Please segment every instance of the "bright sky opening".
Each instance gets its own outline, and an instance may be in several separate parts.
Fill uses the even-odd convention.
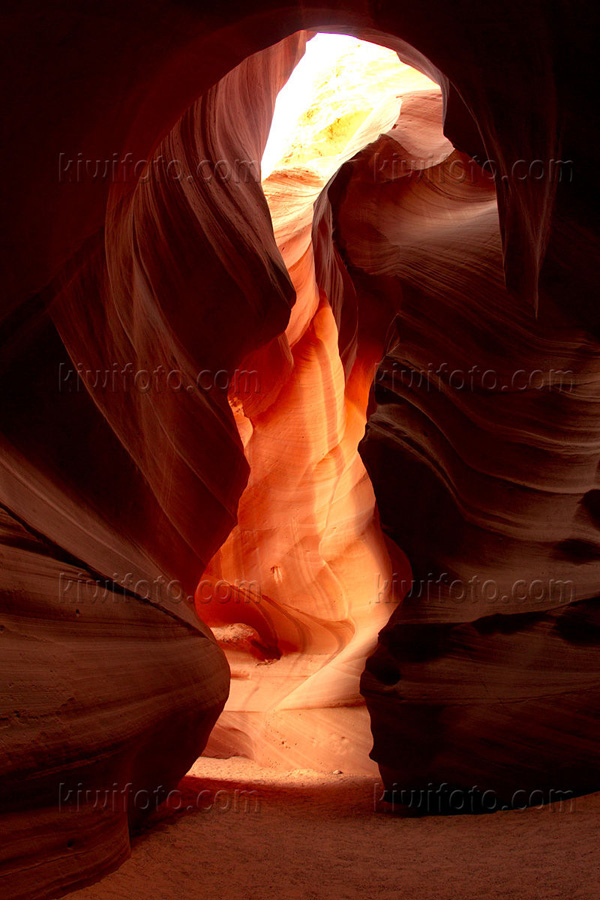
[[[271,130],[262,161],[262,181],[266,180],[273,171],[286,168],[306,168],[314,170],[326,181],[339,165],[380,134],[390,130],[399,116],[402,93],[430,88],[432,83],[428,78],[400,61],[396,53],[390,49],[346,35],[319,33],[308,42],[305,53],[277,98]]]

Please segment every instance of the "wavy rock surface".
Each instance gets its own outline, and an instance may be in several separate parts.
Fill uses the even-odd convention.
[[[2,882],[9,897],[47,897],[118,865],[129,851],[128,829],[175,785],[201,751],[229,693],[229,668],[209,629],[197,617],[191,599],[207,561],[232,527],[237,500],[247,477],[247,465],[227,399],[228,386],[242,354],[286,326],[293,291],[273,237],[267,205],[252,167],[265,145],[274,99],[305,44],[301,34],[242,66],[192,106],[159,147],[133,192],[125,195],[118,179],[110,191],[104,232],[68,263],[47,293],[6,321],[0,386],[3,404],[0,498],[8,517],[0,540],[6,572],[2,585],[3,703],[8,711],[1,742],[4,794]],[[259,108],[250,103],[250,90],[263,86]],[[164,161],[173,157],[185,171],[167,172]],[[234,315],[242,328],[234,338],[229,327]],[[234,178],[222,170],[243,161]],[[140,792],[153,795],[149,806],[140,805]]]
[[[588,790],[596,786],[594,771],[598,742],[597,598],[600,570],[595,506],[598,481],[598,344],[573,322],[568,303],[558,292],[542,292],[540,315],[507,293],[503,283],[501,247],[493,182],[466,157],[455,152],[437,166],[410,171],[411,152],[403,145],[406,168],[386,166],[398,129],[362,154],[345,177],[345,191],[336,222],[340,245],[357,287],[359,310],[378,290],[397,302],[397,311],[375,382],[373,409],[361,451],[374,484],[384,531],[408,554],[413,579],[393,577],[396,599],[409,592],[380,636],[380,646],[368,664],[361,684],[371,712],[377,758],[389,785],[424,788],[431,782],[501,792],[508,803],[516,791]]]
[[[229,675],[218,646],[206,626],[185,624],[173,615],[108,582],[99,581],[60,548],[33,534],[3,510],[0,519],[0,558],[3,574],[0,608],[2,709],[0,789],[2,843],[0,869],[4,896],[12,898],[52,897],[121,863],[130,853],[129,828],[166,798],[202,750],[227,696]]]
[[[220,635],[232,668],[232,688],[227,707],[212,735],[209,752],[243,752],[263,761],[358,773],[373,771],[368,756],[371,736],[358,688],[366,658],[390,613],[389,594],[383,586],[391,579],[392,565],[378,524],[372,487],[356,449],[365,427],[368,394],[376,359],[370,346],[362,341],[343,366],[339,318],[354,293],[329,245],[318,240],[319,265],[315,266],[313,207],[330,176],[360,148],[396,124],[403,94],[426,86],[439,96],[439,88],[387,50],[350,41],[334,69],[318,79],[313,99],[263,185],[271,213],[275,238],[297,294],[286,333],[253,358],[261,384],[278,386],[250,398],[231,397],[251,474],[238,508],[238,523],[204,575],[218,586],[216,598],[203,583],[197,594],[197,611]],[[233,602],[218,602],[226,584],[231,586]],[[350,67],[351,79],[342,78],[344,67]],[[301,66],[293,77],[304,77]],[[325,210],[316,211],[319,223]]]
[[[102,872],[126,852],[125,817],[91,821],[77,857],[53,804],[40,811],[57,776],[92,759],[108,734],[107,769],[145,784],[172,783],[186,760],[160,742],[167,731],[196,753],[226,695],[226,664],[185,599],[232,530],[249,471],[244,453],[254,436],[227,404],[227,388],[246,354],[256,354],[262,372],[287,372],[286,387],[330,385],[337,399],[328,438],[305,448],[308,468],[333,448],[364,516],[374,503],[361,467],[345,456],[345,411],[354,434],[363,415],[367,378],[356,381],[360,404],[347,392],[356,361],[375,359],[402,290],[400,349],[393,335],[378,381],[377,406],[364,450],[395,561],[394,538],[409,553],[415,572],[492,573],[503,591],[522,573],[534,601],[531,574],[574,581],[577,603],[556,605],[545,592],[532,611],[520,599],[506,619],[489,621],[484,596],[448,614],[449,589],[402,604],[365,676],[379,757],[388,781],[446,777],[509,789],[517,777],[527,780],[542,743],[544,772],[568,759],[582,787],[596,787],[595,597],[598,593],[597,276],[597,126],[587,74],[595,60],[593,11],[574,16],[571,6],[507,0],[495,6],[427,1],[412,5],[349,3],[330,11],[321,4],[225,3],[206,12],[198,4],[133,1],[107,12],[105,5],[29,2],[5,16],[5,191],[2,241],[0,501],[8,512],[3,537],[7,656],[16,658],[3,687],[11,717],[2,737],[5,784],[27,783],[45,740],[56,754],[3,820],[7,896],[41,897]],[[355,180],[372,237],[358,236],[345,198],[348,168],[319,200],[312,243],[319,302],[315,317],[297,314],[296,360],[286,335],[295,293],[274,238],[258,180],[167,179],[152,163],[141,184],[138,162],[176,153],[185,177],[200,163],[261,158],[276,94],[304,47],[301,35],[233,73],[243,60],[300,30],[326,27],[382,42],[442,85],[446,134],[460,153],[491,157],[496,167],[497,215],[489,181],[474,177],[472,200],[450,171],[443,187],[429,182],[449,149],[437,134],[423,178],[375,184],[381,212],[370,222],[366,175]],[[517,367],[574,368],[574,391],[450,391],[394,384],[395,362],[490,365],[505,373]],[[134,614],[85,608],[86,636],[53,601],[69,565],[132,591]],[[308,633],[323,658],[339,647],[344,603],[319,593],[321,630],[302,597],[289,640],[291,658]],[[190,379],[207,370],[211,387],[197,391],[97,387],[129,363],[133,372],[166,368]],[[515,161],[573,160],[574,179],[520,178]],[[350,523],[318,553],[329,567],[358,529]],[[316,302],[308,256],[302,275],[303,311]],[[160,771],[144,772],[136,755],[145,746],[155,746]],[[389,152],[421,157],[405,129]],[[436,659],[410,661],[415,644],[432,656],[435,632],[443,645]],[[471,685],[470,698],[448,688],[436,708],[441,680]],[[281,386],[275,378],[261,392],[266,416]],[[313,542],[325,535],[322,506],[308,530]],[[170,585],[148,607],[148,584]],[[26,650],[36,678],[22,679]],[[246,396],[244,419],[261,417]],[[425,628],[406,649],[407,628]],[[227,372],[226,386],[212,388],[219,370]],[[278,522],[277,503],[267,503],[271,522]],[[355,691],[356,658],[346,667]],[[323,505],[329,473],[317,485]],[[343,232],[333,247],[329,222]],[[310,582],[321,569],[311,555]],[[78,677],[64,672],[75,657]],[[419,102],[413,115],[430,121]],[[404,701],[397,675],[408,682]],[[492,700],[481,701],[482,682]]]

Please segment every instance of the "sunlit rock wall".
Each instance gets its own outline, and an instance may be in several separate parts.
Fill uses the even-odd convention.
[[[306,92],[294,123],[287,114],[285,142],[263,185],[272,216],[275,238],[297,294],[286,333],[244,363],[256,373],[256,394],[230,395],[251,473],[238,507],[238,523],[208,568],[197,593],[197,611],[217,632],[233,669],[230,700],[209,743],[209,752],[243,752],[263,761],[356,772],[373,771],[368,756],[372,737],[358,686],[365,660],[390,613],[391,562],[378,524],[372,488],[357,450],[365,425],[368,394],[381,349],[355,337],[352,357],[344,368],[340,314],[352,304],[353,288],[341,278],[341,264],[322,241],[317,243],[319,278],[316,274],[313,240],[313,207],[330,176],[359,149],[396,124],[403,95],[418,86],[439,95],[439,87],[382,48],[346,39],[347,46],[333,67],[326,56],[327,71],[318,72],[310,90],[302,61],[278,101],[288,112],[287,95],[296,78]],[[270,142],[280,126],[276,112]],[[216,583],[217,596],[211,594],[208,579]]]
[[[473,609],[457,624],[443,612],[436,671],[431,646],[433,623],[391,625],[365,676],[379,758],[389,783],[443,777],[448,770],[463,786],[483,777],[494,787],[537,785],[532,764],[542,749],[542,771],[569,765],[583,787],[597,788],[595,626],[598,460],[595,373],[599,327],[597,288],[598,125],[594,115],[595,11],[513,0],[493,6],[426,1],[408,6],[351,3],[329,11],[320,4],[221,4],[208,11],[192,3],[132,2],[107,12],[105,5],[31,2],[5,16],[4,176],[0,377],[1,419],[0,502],[8,514],[3,534],[3,707],[11,711],[0,745],[12,806],[3,817],[3,884],[7,897],[45,897],[105,871],[127,852],[126,814],[105,824],[96,811],[78,846],[55,799],[62,771],[84,767],[91,785],[136,771],[135,760],[153,760],[140,784],[172,783],[201,745],[227,694],[227,663],[186,599],[231,529],[250,469],[226,390],[198,393],[105,398],[88,375],[79,383],[72,371],[164,365],[189,375],[219,367],[231,377],[248,351],[283,352],[294,291],[274,239],[258,181],[241,186],[162,182],[153,175],[138,187],[138,163],[175,146],[186,176],[199,157],[261,157],[276,94],[303,48],[294,38],[268,61],[273,80],[259,67],[224,94],[216,83],[246,58],[305,28],[349,31],[385,43],[442,85],[446,134],[459,152],[495,161],[498,216],[496,228],[490,187],[476,179],[474,209],[437,195],[429,228],[414,223],[415,241],[397,232],[385,203],[367,259],[350,262],[352,226],[334,249],[329,224],[337,229],[345,183],[335,182],[319,201],[313,236],[315,271],[336,323],[346,386],[363,342],[371,345],[373,359],[398,302],[398,260],[402,260],[403,326],[415,355],[432,322],[460,358],[460,323],[476,361],[518,352],[531,364],[554,353],[578,375],[574,393],[496,398],[498,409],[466,407],[462,415],[447,393],[432,415],[437,423],[451,410],[443,439],[414,412],[410,454],[403,417],[413,406],[394,390],[378,395],[365,451],[393,556],[396,539],[408,536],[419,572],[431,561],[466,573],[476,568],[538,572],[538,562],[573,575],[580,603],[534,612],[530,626],[517,618],[482,623]],[[133,595],[133,625],[127,607],[85,604],[75,619],[58,592],[82,580],[107,580],[107,596]],[[572,160],[573,179],[550,178],[550,160]],[[325,314],[323,362],[339,385]],[[517,161],[542,161],[542,177],[521,179]],[[465,242],[459,253],[453,241],[449,209],[455,209]],[[404,499],[415,518],[414,532],[397,515]],[[79,160],[108,167],[108,175],[91,175]],[[418,210],[430,207],[408,187],[406,199]],[[424,453],[441,453],[437,471],[423,464]],[[382,380],[396,354],[392,332]],[[158,742],[167,730],[184,753]],[[407,683],[406,703],[398,690],[399,665]],[[381,665],[384,644],[391,646],[388,671]],[[493,682],[495,693],[483,704],[480,692]],[[162,588],[147,607],[149,583]],[[502,445],[509,457],[500,465],[496,452]],[[419,615],[411,601],[400,615]],[[100,775],[98,753],[111,764]],[[38,748],[49,744],[47,768]],[[464,312],[452,301],[465,293]],[[98,714],[105,702],[115,715]]]

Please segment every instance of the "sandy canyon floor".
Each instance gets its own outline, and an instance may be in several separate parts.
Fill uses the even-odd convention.
[[[544,808],[479,815],[414,817],[391,812],[380,803],[381,789],[376,779],[307,771],[284,772],[266,769],[242,758],[223,760],[200,758],[167,804],[154,812],[143,832],[133,838],[131,859],[102,881],[69,895],[75,900],[305,900],[471,900],[529,900],[600,900],[600,793]]]

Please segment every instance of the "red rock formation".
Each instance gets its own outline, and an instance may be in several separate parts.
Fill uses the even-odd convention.
[[[439,96],[439,88],[410,67],[402,66],[395,54],[370,45],[354,47],[350,42],[332,72],[316,77],[317,93],[299,121],[296,137],[263,183],[276,239],[297,295],[286,332],[251,358],[258,380],[268,390],[230,397],[251,475],[238,507],[238,523],[205,572],[196,595],[198,613],[221,636],[232,670],[232,688],[227,707],[212,735],[208,752],[242,752],[262,761],[356,773],[374,771],[368,756],[371,740],[369,721],[358,690],[364,663],[390,613],[389,592],[383,587],[391,578],[392,567],[377,520],[373,491],[357,450],[365,425],[369,388],[382,347],[361,339],[343,365],[344,347],[340,348],[340,324],[353,290],[325,228],[317,242],[318,276],[313,241],[313,207],[329,178],[344,161],[396,122],[401,97],[419,87]],[[323,209],[318,210],[319,225],[325,221]],[[347,65],[351,76],[341,77]]]
[[[336,231],[358,290],[359,311],[379,291],[397,301],[398,313],[389,332],[387,351],[375,378],[374,405],[361,451],[375,487],[384,530],[410,558],[413,580],[395,579],[398,598],[410,591],[381,634],[379,648],[368,664],[361,684],[371,712],[377,758],[389,786],[414,789],[437,783],[498,792],[508,804],[521,791],[590,790],[596,786],[597,733],[592,725],[598,706],[596,599],[600,574],[595,506],[599,447],[595,413],[598,381],[598,346],[575,321],[561,293],[545,289],[541,314],[509,294],[503,284],[501,247],[493,185],[466,156],[454,152],[442,164],[409,174],[410,150],[403,146],[406,169],[383,166],[400,127],[353,162],[336,219]]]
[[[6,804],[3,876],[10,897],[51,896],[120,862],[129,850],[127,826],[153,807],[139,804],[140,791],[163,799],[202,750],[228,694],[229,668],[211,633],[195,614],[191,596],[203,569],[232,526],[248,467],[227,401],[228,382],[243,354],[286,325],[293,292],[272,234],[267,206],[256,176],[241,169],[239,178],[171,178],[163,166],[150,163],[133,193],[125,196],[119,180],[111,188],[104,231],[69,262],[44,295],[6,320],[1,389],[3,395],[1,498],[9,517],[2,538],[8,574],[3,583],[4,644],[7,654],[4,700],[10,712],[1,745]],[[196,174],[199,160],[212,165],[261,158],[276,94],[305,44],[301,35],[244,64],[194,104],[157,150],[154,159],[175,158]],[[262,82],[263,121],[245,95]],[[24,837],[26,827],[38,837],[34,843]],[[87,827],[90,838],[73,837]]]
[[[2,569],[1,630],[2,736],[0,746],[0,798],[2,837],[0,864],[4,896],[15,898],[54,896],[121,863],[129,854],[129,827],[163,801],[202,750],[228,692],[228,671],[210,631],[198,622],[189,624],[133,593],[93,577],[79,562],[2,511],[0,552]]]
[[[45,897],[103,872],[127,853],[126,815],[65,814],[53,802],[59,782],[103,787],[127,779],[148,789],[173,783],[201,748],[227,693],[227,663],[186,599],[221,546],[224,559],[241,534],[232,531],[249,470],[226,392],[245,357],[261,372],[291,372],[286,340],[295,293],[276,243],[258,180],[188,178],[199,163],[260,158],[276,94],[303,49],[302,28],[338,30],[384,43],[442,85],[446,131],[458,155],[430,131],[423,97],[414,100],[419,142],[404,127],[378,145],[413,160],[426,137],[436,156],[422,177],[369,183],[367,155],[332,184],[318,203],[313,240],[317,284],[328,299],[309,320],[297,314],[296,359],[304,347],[323,347],[322,365],[337,393],[339,417],[353,390],[352,373],[376,356],[389,321],[402,301],[378,379],[364,452],[387,535],[407,552],[416,577],[492,578],[502,596],[519,578],[530,587],[501,620],[479,594],[456,610],[448,587],[421,602],[413,595],[394,616],[362,680],[372,713],[376,755],[389,786],[445,779],[466,788],[597,788],[595,626],[598,582],[597,290],[592,261],[599,250],[594,222],[598,137],[584,75],[593,61],[591,11],[577,17],[570,6],[505,0],[498,6],[431,0],[401,8],[390,2],[328,9],[319,4],[226,4],[204,13],[195,3],[133,2],[107,13],[105,4],[43,6],[32,0],[5,17],[7,68],[2,302],[0,503],[7,512],[3,527],[4,705],[11,715],[0,746],[7,790],[3,873],[8,897]],[[441,377],[434,391],[393,382],[397,362],[419,368],[446,362],[455,368],[574,369],[575,390],[492,391],[480,383],[464,397]],[[132,605],[70,607],[60,591],[65,578],[80,582],[80,570]],[[318,633],[305,597],[293,630],[325,649],[340,636],[338,608]],[[181,373],[185,390],[112,386],[113,374],[166,372]],[[490,183],[477,174],[460,184],[452,167],[464,153],[494,160],[498,213]],[[533,596],[537,576],[574,581],[574,604]],[[281,386],[274,378],[247,419],[266,412],[272,441]],[[135,163],[162,156],[179,160],[181,180]],[[550,160],[573,160],[573,179],[552,177]],[[347,469],[350,482],[366,495],[370,489],[358,462]],[[522,179],[518,161],[540,160],[544,171]],[[187,391],[200,372],[213,373],[209,388]],[[549,773],[567,759],[567,770],[554,785]],[[329,700],[338,678],[326,680],[322,700]],[[94,178],[84,160],[102,161]],[[355,383],[364,405],[367,381]],[[84,370],[80,391],[73,368]],[[217,371],[228,376],[215,390]],[[332,356],[337,330],[340,358]]]

